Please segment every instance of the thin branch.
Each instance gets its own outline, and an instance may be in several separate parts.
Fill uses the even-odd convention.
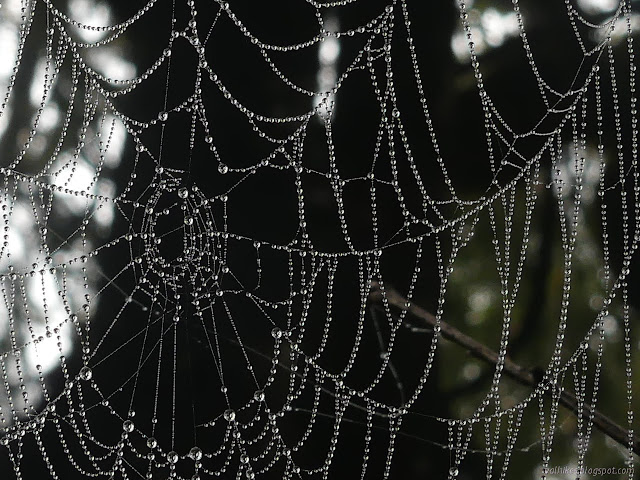
[[[412,302],[407,306],[407,300],[398,292],[392,288],[386,287],[382,290],[377,282],[373,282],[369,298],[372,303],[380,305],[385,297],[388,304],[402,310],[406,310],[414,317],[421,320],[430,327],[435,327],[436,319],[433,314]],[[498,361],[498,354],[485,345],[462,332],[441,319],[439,323],[440,334],[445,338],[462,347],[475,357],[489,364],[496,365]],[[586,417],[591,417],[596,428],[625,448],[629,446],[629,431],[586,403],[582,407],[582,414]],[[504,373],[521,384],[527,386],[535,388],[539,382],[532,369],[524,368],[506,357],[503,369]],[[579,414],[578,399],[571,393],[563,389],[559,399],[559,403],[575,414]],[[640,456],[640,437],[634,434],[632,448],[634,453]]]

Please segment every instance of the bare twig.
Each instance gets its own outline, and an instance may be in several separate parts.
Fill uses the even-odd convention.
[[[432,328],[436,326],[436,319],[433,314],[412,302],[408,304],[406,299],[398,292],[392,288],[385,287],[383,292],[378,283],[374,281],[369,299],[372,303],[380,305],[385,297],[389,305],[402,310],[406,310],[414,317],[419,319]],[[462,332],[448,323],[440,320],[439,325],[440,335],[467,350],[470,354],[489,364],[496,365],[498,361],[498,354],[485,345]],[[582,407],[582,416],[591,417],[596,428],[625,448],[629,446],[629,431],[618,424],[597,410],[593,409],[585,402]],[[507,358],[504,363],[503,372],[520,384],[531,387],[536,387],[539,382],[532,370],[521,366]],[[578,416],[579,408],[577,398],[571,393],[563,390],[558,402]],[[634,434],[633,441],[633,452],[640,455],[640,438]]]

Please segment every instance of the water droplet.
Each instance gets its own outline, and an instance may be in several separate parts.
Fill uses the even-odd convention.
[[[179,458],[178,454],[174,451],[172,451],[167,454],[167,458],[168,462],[172,464],[176,464],[177,463]]]
[[[184,221],[185,225],[192,225],[194,221],[192,216],[187,215],[187,216],[184,217]]]
[[[129,420],[126,420],[123,424],[123,430],[128,433],[133,432],[133,431],[135,427],[133,422]]]
[[[278,339],[282,337],[282,332],[280,328],[276,327],[272,329],[271,334],[273,338]]]
[[[186,199],[189,195],[188,189],[184,187],[183,187],[178,190],[178,196],[182,199]]]
[[[147,446],[151,449],[155,448],[157,445],[157,440],[153,437],[149,437],[147,441]]]
[[[92,377],[92,371],[89,367],[85,366],[83,367],[82,367],[79,374],[81,379],[87,381],[91,379]]]
[[[220,163],[218,166],[218,170],[221,174],[225,174],[227,173],[229,169],[227,165],[223,163]]]
[[[223,415],[225,420],[229,421],[227,422],[232,422],[235,420],[236,416],[235,411],[231,409],[226,409]]]
[[[206,135],[204,139],[207,144],[211,144],[213,141],[213,137],[209,135]]]
[[[201,460],[203,456],[203,453],[201,449],[197,447],[193,447],[189,452],[189,456],[192,460],[197,461]]]
[[[265,400],[265,395],[263,390],[256,390],[253,397],[255,400],[260,402]]]
[[[457,477],[459,471],[457,467],[454,466],[449,469],[449,476],[452,477]]]
[[[245,454],[243,453],[240,457],[240,459],[241,463],[245,464],[249,463],[249,457]]]

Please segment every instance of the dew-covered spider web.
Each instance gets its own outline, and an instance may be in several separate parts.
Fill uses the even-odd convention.
[[[2,78],[0,171],[3,241],[0,251],[0,470],[2,478],[208,479],[213,478],[506,478],[512,470],[550,479],[557,464],[588,468],[606,445],[618,454],[621,478],[631,478],[639,444],[633,432],[637,337],[633,330],[633,259],[640,240],[640,198],[634,28],[639,21],[632,2],[442,2],[345,0],[280,2],[161,0],[101,3],[88,1],[12,0],[0,7],[0,48],[10,61]],[[448,380],[464,378],[474,385],[457,393]],[[456,75],[437,62],[458,55]],[[412,474],[408,466],[423,461],[430,476]],[[452,30],[437,41],[447,10]],[[597,14],[584,6],[606,4]]]

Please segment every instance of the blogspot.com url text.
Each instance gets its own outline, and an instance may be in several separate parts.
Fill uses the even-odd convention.
[[[618,475],[627,475],[632,473],[632,468],[628,467],[573,467],[565,466],[561,467],[557,466],[558,467],[548,467],[544,472],[549,475],[584,475],[595,476]]]

